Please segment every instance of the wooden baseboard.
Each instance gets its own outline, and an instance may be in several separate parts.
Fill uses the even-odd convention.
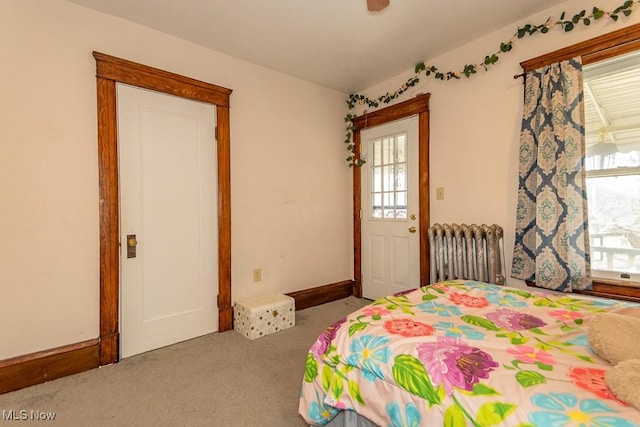
[[[353,295],[354,283],[352,280],[347,280],[331,284],[285,294],[294,298],[296,311],[342,299]]]
[[[20,356],[0,361],[0,394],[17,390],[95,368],[101,365],[101,357],[100,340],[97,338],[48,350]],[[286,294],[295,299],[296,311],[345,298],[353,295],[354,283],[352,279]],[[117,348],[115,344],[109,344]]]
[[[48,350],[29,354],[0,361],[0,394],[13,391],[98,367],[100,363],[100,355],[99,342],[97,338],[78,343],[64,346]]]

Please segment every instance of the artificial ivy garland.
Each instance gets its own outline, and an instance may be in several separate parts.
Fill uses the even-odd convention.
[[[519,28],[512,38],[507,42],[502,42],[498,51],[485,57],[482,62],[474,64],[466,64],[461,71],[453,71],[441,72],[435,65],[428,66],[423,62],[416,64],[414,70],[415,75],[407,80],[399,89],[392,93],[387,93],[372,99],[361,94],[350,94],[346,102],[349,110],[344,119],[346,126],[346,134],[345,143],[350,154],[346,159],[350,167],[361,166],[365,163],[365,158],[355,156],[355,144],[352,139],[355,128],[352,121],[357,117],[352,111],[356,104],[365,105],[372,108],[377,108],[381,103],[386,104],[397,98],[420,81],[419,75],[423,73],[436,79],[446,81],[453,79],[460,79],[463,75],[468,79],[480,69],[487,70],[499,60],[499,55],[511,51],[515,42],[526,36],[531,36],[539,32],[546,35],[552,27],[561,27],[566,32],[572,31],[576,25],[581,24],[588,26],[594,21],[607,17],[617,22],[621,15],[628,17],[634,10],[636,5],[640,3],[640,0],[626,0],[622,5],[609,12],[603,10],[597,7],[593,7],[592,12],[587,15],[586,10],[582,10],[570,19],[564,19],[567,13],[563,12],[558,20],[553,21],[550,16],[545,23],[537,25],[527,24]]]

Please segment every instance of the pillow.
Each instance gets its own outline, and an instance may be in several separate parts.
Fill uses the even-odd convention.
[[[640,359],[640,318],[614,313],[601,313],[594,316],[590,322],[588,332],[588,340],[591,347],[596,354],[610,363],[614,365],[622,361],[630,359]]]
[[[621,362],[607,371],[605,375],[605,382],[609,388],[620,400],[637,409],[640,409],[640,387],[636,386],[640,383],[640,359],[629,359]]]

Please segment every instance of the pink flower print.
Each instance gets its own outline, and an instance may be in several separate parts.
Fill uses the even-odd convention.
[[[547,365],[554,365],[556,362],[552,355],[548,352],[531,346],[525,345],[520,345],[513,348],[507,348],[507,353],[513,356],[518,360],[524,363],[528,363],[532,364],[536,363],[541,363]]]
[[[344,410],[348,408],[347,407],[345,403],[340,401],[332,405],[334,407],[340,410]]]
[[[572,367],[567,374],[574,384],[593,393],[597,396],[603,399],[615,400],[626,406],[626,404],[619,400],[609,388],[605,381],[605,370],[597,368],[590,368]]]
[[[441,283],[437,283],[435,284],[429,285],[431,288],[439,290],[445,292],[450,289],[449,288],[449,287]]]
[[[394,334],[401,335],[406,337],[425,336],[433,335],[435,332],[435,328],[427,324],[415,321],[411,319],[403,318],[405,319],[399,319],[389,320],[385,322],[384,327],[389,333]]]
[[[418,357],[423,363],[434,385],[438,386],[442,384],[447,394],[451,395],[456,387],[466,390],[471,391],[480,378],[486,379],[492,370],[498,367],[498,363],[487,353],[478,348],[469,346],[460,338],[437,336],[437,342],[419,344],[417,348]]]
[[[575,311],[561,310],[552,310],[548,312],[548,315],[563,321],[569,321],[574,320],[579,318],[583,318],[583,314],[580,313]]]
[[[362,312],[365,316],[369,316],[374,320],[380,320],[383,315],[386,315],[391,313],[388,309],[378,306],[370,306],[363,309]]]
[[[547,324],[541,319],[534,316],[516,311],[511,309],[501,308],[494,312],[487,313],[485,317],[499,327],[507,329],[511,331],[516,331],[541,327]]]
[[[473,307],[478,308],[485,307],[489,304],[485,297],[476,297],[457,292],[453,292],[449,297],[450,300],[457,305],[463,305],[469,307]]]

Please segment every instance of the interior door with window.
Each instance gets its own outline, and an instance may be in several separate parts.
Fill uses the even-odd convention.
[[[218,287],[217,189],[217,167],[215,134],[215,106],[125,85],[117,84],[120,200],[121,283],[121,354],[122,358],[217,331],[218,319],[216,296]]]
[[[362,280],[363,298],[374,299],[409,289],[420,287],[420,269],[418,181],[418,117],[415,116],[361,131],[362,152],[367,162],[361,167],[362,181],[362,211],[361,216],[362,238]]]

